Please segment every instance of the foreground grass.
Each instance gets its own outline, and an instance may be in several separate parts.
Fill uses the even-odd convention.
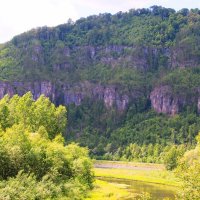
[[[124,200],[132,197],[130,193],[126,190],[126,185],[122,184],[109,183],[105,181],[97,180],[95,182],[95,186],[94,190],[90,193],[88,198],[85,199],[88,200],[117,200],[124,199]]]

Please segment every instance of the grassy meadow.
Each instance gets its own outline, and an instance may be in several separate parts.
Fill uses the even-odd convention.
[[[136,192],[135,194],[131,193],[126,184],[120,184],[113,182],[107,182],[105,178],[113,178],[121,180],[121,179],[125,180],[142,181],[147,183],[151,183],[158,184],[158,186],[165,187],[164,185],[169,186],[176,188],[179,184],[179,183],[173,172],[170,172],[165,169],[163,165],[157,164],[142,163],[128,162],[104,161],[95,161],[95,166],[94,170],[96,179],[94,188],[87,199],[88,200],[115,200],[138,199],[142,199],[142,195],[149,196],[146,194],[140,194],[140,197]],[[145,198],[148,199],[148,197]]]
[[[125,199],[130,198],[131,195],[126,189],[127,186],[122,184],[119,184],[109,183],[105,181],[100,180],[96,180],[95,182],[95,186],[93,190],[90,194],[88,198],[85,200],[110,200]]]

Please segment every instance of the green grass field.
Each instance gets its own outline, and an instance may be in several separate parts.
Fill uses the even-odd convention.
[[[127,199],[131,197],[131,195],[126,189],[126,185],[119,184],[109,183],[105,181],[100,180],[96,180],[95,183],[95,187],[86,200],[114,200],[123,199]]]
[[[154,183],[163,185],[172,186],[176,188],[179,184],[178,180],[175,176],[174,173],[166,170],[163,165],[143,163],[125,162],[100,161],[99,161],[95,161],[95,166],[99,166],[93,169],[96,177],[125,179],[127,180],[142,181],[150,183]],[[134,194],[130,193],[125,184],[120,184],[112,183],[100,180],[96,180],[94,190],[90,194],[87,200],[118,200],[134,199]]]

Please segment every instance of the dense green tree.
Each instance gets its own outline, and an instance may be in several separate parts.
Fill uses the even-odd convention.
[[[182,182],[182,186],[180,191],[179,192],[178,198],[185,200],[193,199],[196,200],[200,198],[200,189],[199,191],[200,185],[200,135],[198,135],[197,140],[198,143],[197,144],[196,148],[192,150],[186,152],[181,160],[180,159],[179,165],[176,171],[178,176],[181,180]]]
[[[20,97],[17,95],[15,95],[10,99],[6,96],[0,100],[0,113],[2,116],[0,122],[1,126],[3,130],[15,124],[21,124],[27,129],[31,131],[37,131],[42,125],[48,133],[48,135],[51,139],[55,137],[56,134],[63,133],[65,132],[67,119],[66,116],[66,108],[62,106],[56,107],[51,103],[49,99],[42,94],[35,102],[31,93],[30,92]]]
[[[1,119],[0,142],[0,199],[59,199],[66,195],[66,199],[81,199],[85,195],[87,190],[92,188],[93,178],[93,174],[91,170],[92,164],[88,156],[88,149],[79,147],[77,144],[64,145],[64,139],[61,134],[63,132],[66,125],[66,110],[64,106],[55,107],[46,97],[42,96],[35,101],[33,99],[31,93],[28,93],[21,97],[16,95],[12,98],[4,97],[0,102],[0,115],[4,117]]]

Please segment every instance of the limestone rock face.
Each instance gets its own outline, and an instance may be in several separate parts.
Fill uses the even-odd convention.
[[[176,114],[177,114],[183,110],[183,108],[187,106],[196,105],[197,109],[197,110],[200,114],[200,98],[197,91],[195,92],[194,90],[194,95],[192,96],[185,96],[183,93],[182,95],[178,94],[174,94],[170,86],[162,86],[154,88],[150,95],[151,105],[154,110],[158,113],[162,113],[174,116]]]
[[[166,60],[166,64],[169,68],[171,65],[171,54],[172,54],[170,49],[166,49],[149,47],[134,46],[117,45],[95,46],[91,46],[75,46],[70,48],[64,47],[65,48],[58,47],[52,48],[51,56],[56,60],[50,60],[50,65],[51,63],[55,72],[66,70],[73,70],[76,66],[81,67],[95,65],[100,64],[104,65],[108,65],[112,67],[122,66],[126,66],[144,70],[154,67],[158,65],[158,60],[160,60],[161,54]],[[40,54],[41,58],[40,59],[46,60],[50,59],[45,57],[46,53],[44,49]],[[33,58],[39,56],[34,53],[32,53]],[[151,58],[149,61],[149,56]],[[33,63],[30,64],[33,65]]]
[[[20,96],[24,94],[29,91],[33,94],[33,98],[36,99],[42,94],[43,94],[48,97],[53,101],[55,100],[55,89],[54,85],[50,84],[52,83],[47,81],[42,81],[41,83],[37,82],[29,83],[31,82],[26,83],[20,82],[11,82],[13,83],[7,82],[0,82],[0,98],[3,98],[7,93],[9,96],[13,96],[15,94],[19,94]]]
[[[110,86],[105,86],[98,84],[93,84],[88,82],[84,82],[84,83],[73,85],[67,85],[62,86],[62,95],[61,93],[62,104],[67,105],[73,103],[78,106],[86,97],[92,99],[93,99],[93,101],[97,100],[101,100],[103,101],[106,108],[108,109],[114,107],[118,109],[116,110],[122,111],[126,110],[128,106],[129,102],[129,98],[127,94],[120,95],[118,89],[114,86],[108,85]],[[61,94],[56,94],[59,95]]]
[[[33,98],[36,99],[42,94],[50,98],[50,100],[57,104],[69,105],[73,103],[77,106],[81,105],[82,102],[86,97],[94,100],[102,100],[106,108],[109,109],[113,107],[120,111],[124,111],[127,107],[129,102],[129,98],[127,94],[120,95],[116,87],[114,86],[103,86],[99,84],[94,84],[87,82],[72,85],[70,84],[61,84],[56,86],[52,83],[48,81],[44,81],[40,82],[31,82],[26,83],[20,82],[12,82],[14,83],[6,82],[0,82],[0,98],[3,98],[7,94],[10,96],[17,94],[21,96],[30,90],[33,95]]]
[[[117,91],[116,88],[112,87],[108,87],[104,88],[103,92],[102,96],[103,94],[105,106],[108,108],[113,107],[114,103],[115,104],[118,110],[122,111],[126,109],[128,105],[129,101],[129,97],[126,95],[124,95],[120,96]]]
[[[86,81],[81,83],[67,84],[60,83],[54,84],[48,81],[43,81],[39,82],[0,82],[0,99],[4,97],[7,93],[10,96],[17,94],[21,96],[29,91],[33,94],[33,98],[36,99],[42,94],[50,98],[51,101],[58,105],[60,104],[65,105],[74,104],[77,106],[81,105],[84,99],[88,98],[94,101],[101,100],[104,104],[107,109],[115,108],[120,112],[126,110],[131,103],[133,103],[143,96],[143,94],[133,91],[122,94],[120,90],[117,86],[113,85],[106,85],[96,84]],[[183,95],[174,94],[170,86],[163,86],[155,87],[150,94],[149,99],[151,102],[151,107],[158,113],[162,113],[173,116],[177,114],[182,111],[185,106],[190,105],[196,105],[198,113],[200,113],[200,94],[197,89],[196,96],[190,97],[189,98]]]
[[[180,108],[179,101],[179,99],[178,98],[173,96],[170,87],[166,86],[162,87],[160,87],[156,88],[152,91],[150,95],[151,103],[152,106],[155,111],[159,113],[163,113],[171,115],[174,115],[178,113]]]

